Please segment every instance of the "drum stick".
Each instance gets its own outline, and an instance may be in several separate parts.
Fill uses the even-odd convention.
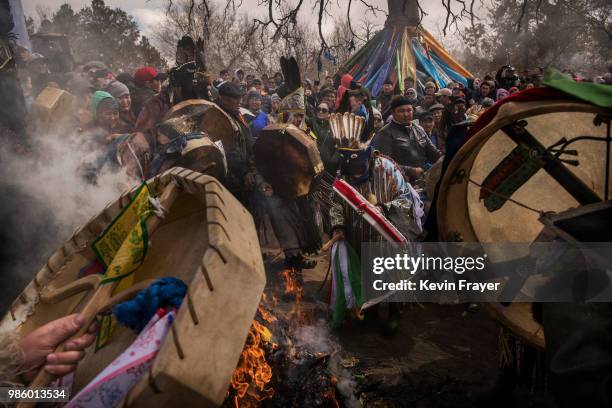
[[[321,253],[329,251],[333,245],[335,243],[340,240],[344,239],[345,238],[341,235],[335,235],[322,246],[320,250]]]
[[[77,333],[56,348],[55,352],[60,352],[64,350],[66,343],[85,334],[95,319],[102,307],[106,306],[109,299],[120,282],[120,280],[111,283],[98,286],[90,299],[79,314],[83,317],[84,323]],[[180,193],[180,188],[176,182],[172,181],[165,188],[160,198],[161,206],[168,211]],[[43,366],[28,387],[33,388],[37,388],[46,387],[58,377],[46,371]],[[146,220],[147,230],[151,236],[160,225],[163,219],[154,214]],[[35,407],[36,403],[30,402],[19,402],[17,408]]]

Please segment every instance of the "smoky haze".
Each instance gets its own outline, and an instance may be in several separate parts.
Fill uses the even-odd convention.
[[[31,143],[33,151],[26,154],[17,154],[6,147],[0,150],[0,169],[3,175],[0,181],[0,214],[3,224],[1,231],[0,258],[2,269],[0,280],[1,313],[5,313],[8,307],[46,262],[47,258],[67,240],[77,228],[88,221],[121,193],[137,183],[122,172],[115,172],[105,166],[97,178],[97,186],[84,179],[84,164],[94,160],[90,147],[81,133],[51,134],[42,132],[34,134]]]

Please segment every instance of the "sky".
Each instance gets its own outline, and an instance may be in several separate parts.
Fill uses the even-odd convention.
[[[151,33],[164,17],[164,10],[167,0],[105,0],[107,5],[121,8],[133,16],[137,22],[142,33],[151,38]],[[422,0],[422,6],[428,15],[424,19],[423,24],[430,31],[444,44],[453,42],[457,38],[450,33],[447,38],[443,38],[441,33],[444,22],[445,12],[440,0]],[[36,17],[36,8],[41,7],[51,12],[58,9],[61,4],[68,3],[76,10],[91,2],[90,0],[21,0],[26,15]],[[365,16],[378,25],[383,25],[386,16],[380,13],[375,17],[358,1],[354,1],[351,14],[353,19],[358,22]],[[243,0],[241,8],[250,15],[256,16],[266,12],[265,7],[258,6],[259,0]],[[345,18],[347,0],[334,0],[333,4],[332,13],[341,18]],[[314,3],[312,0],[306,0],[306,8],[301,16],[316,25],[317,19],[316,13],[311,10]],[[371,0],[371,3],[386,11],[387,5],[387,0]],[[332,23],[329,18],[325,26],[330,27]],[[215,0],[221,4],[225,4],[225,0]],[[289,0],[292,4],[296,0]]]

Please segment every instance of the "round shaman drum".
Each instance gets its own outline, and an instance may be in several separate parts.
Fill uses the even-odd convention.
[[[603,200],[606,169],[605,143],[587,138],[572,141],[575,137],[588,136],[606,138],[606,125],[598,124],[598,115],[607,113],[601,108],[575,100],[556,99],[526,102],[509,101],[501,105],[493,117],[483,117],[474,125],[481,129],[471,136],[453,158],[441,182],[437,206],[440,240],[491,243],[515,242],[531,243],[540,235],[545,226],[538,220],[543,212],[560,212],[571,208],[598,202]],[[499,304],[487,304],[487,309],[503,324],[528,343],[540,349],[546,348],[542,327],[532,317],[530,304],[515,303],[505,307]],[[506,261],[495,254],[488,254],[493,261]],[[511,258],[527,255],[517,252]]]

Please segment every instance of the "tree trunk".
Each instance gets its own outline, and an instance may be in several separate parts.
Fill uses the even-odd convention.
[[[415,27],[420,24],[420,18],[417,0],[388,0],[388,18],[386,24],[392,26],[410,26]]]

